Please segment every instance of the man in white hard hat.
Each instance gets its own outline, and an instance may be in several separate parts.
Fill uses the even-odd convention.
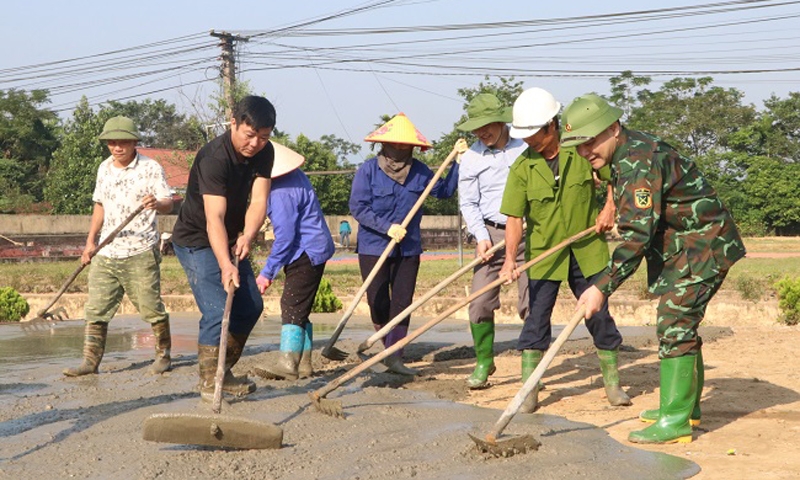
[[[494,245],[504,240],[506,216],[500,213],[500,205],[511,165],[527,147],[523,140],[510,137],[508,124],[511,120],[511,108],[502,104],[494,94],[480,93],[472,99],[467,108],[468,119],[457,126],[458,130],[472,132],[478,139],[462,157],[459,173],[459,206],[469,231],[476,239],[476,256],[483,257],[483,262],[475,267],[471,287],[472,293],[497,280],[506,255],[506,249],[501,249],[493,255],[486,254]],[[488,377],[496,370],[494,361],[495,312],[500,306],[500,286],[475,299],[469,306],[468,312],[476,357],[476,367],[466,382],[469,389],[480,389],[489,387]],[[528,311],[528,283],[525,278],[518,280],[518,312],[521,319],[525,319]],[[517,264],[524,263],[524,249],[518,249]]]
[[[508,216],[505,235],[507,255],[500,274],[514,280],[518,278],[514,257],[523,232],[523,218],[527,219],[526,259],[530,260],[569,237],[596,224],[598,234],[613,227],[614,205],[609,187],[609,198],[601,213],[595,197],[596,184],[591,164],[577,154],[574,148],[560,148],[558,114],[562,106],[550,93],[540,88],[532,88],[523,92],[514,103],[510,137],[523,139],[529,147],[512,166],[506,186],[500,212]],[[522,381],[526,380],[541,361],[544,352],[550,346],[552,334],[550,320],[561,282],[566,280],[577,299],[591,284],[592,279],[604,269],[610,257],[604,236],[596,234],[572,244],[528,269],[530,311],[519,337],[518,349],[522,355]],[[612,406],[626,406],[632,403],[619,386],[618,351],[623,339],[605,305],[585,323],[596,345],[608,401]],[[523,404],[522,411],[530,414],[538,406],[538,385]]]

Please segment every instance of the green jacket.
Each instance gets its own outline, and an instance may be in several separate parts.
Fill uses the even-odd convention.
[[[745,255],[745,248],[730,214],[694,163],[657,137],[623,127],[611,163],[620,234],[623,242],[614,250],[612,261],[595,284],[606,295],[613,293],[625,279],[635,271],[643,258],[648,260],[648,284],[652,293],[659,294],[690,284],[713,278],[725,271]]]
[[[537,152],[528,147],[511,167],[500,210],[503,214],[526,219],[526,260],[532,259],[563,240],[594,225],[599,211],[595,196],[595,186],[590,163],[579,156],[574,148],[561,148],[559,155],[559,186],[545,159]],[[574,254],[584,276],[588,277],[599,272],[607,265],[609,259],[608,246],[603,236],[591,235],[563,250],[546,258],[528,270],[529,279],[568,280],[570,250]]]

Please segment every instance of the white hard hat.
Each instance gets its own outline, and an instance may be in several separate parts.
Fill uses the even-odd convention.
[[[512,125],[510,129],[510,135],[512,138],[523,139],[529,137],[537,132],[546,125],[558,114],[561,108],[561,104],[554,98],[552,94],[541,88],[535,87],[524,91],[515,101],[513,107],[513,114]]]

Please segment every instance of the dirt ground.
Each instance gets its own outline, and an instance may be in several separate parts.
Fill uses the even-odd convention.
[[[695,478],[704,480],[717,479],[791,479],[800,477],[800,457],[796,454],[800,439],[800,371],[793,367],[800,335],[799,329],[737,318],[729,334],[713,338],[705,337],[704,353],[706,365],[702,405],[702,424],[695,432],[693,443],[638,448],[680,456],[696,462],[703,469]],[[545,375],[545,389],[540,394],[540,413],[562,416],[570,420],[597,425],[622,444],[627,444],[627,433],[644,426],[636,417],[641,410],[658,407],[659,376],[656,343],[621,352],[621,382],[634,403],[632,407],[611,407],[606,402],[594,349],[587,340],[580,343],[568,342]],[[504,409],[519,389],[519,355],[507,350],[497,358],[497,372],[492,378],[492,388],[452,396],[455,400],[472,405]],[[460,381],[471,372],[474,360],[452,360],[429,365],[425,372],[433,372],[438,380]]]

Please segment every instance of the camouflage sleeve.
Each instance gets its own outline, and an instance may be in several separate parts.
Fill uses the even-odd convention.
[[[622,241],[615,249],[609,264],[594,284],[607,296],[611,295],[639,266],[655,235],[662,212],[661,197],[663,182],[663,176],[656,159],[638,160],[635,152],[620,162],[620,172],[614,188],[618,213],[618,228]]]

